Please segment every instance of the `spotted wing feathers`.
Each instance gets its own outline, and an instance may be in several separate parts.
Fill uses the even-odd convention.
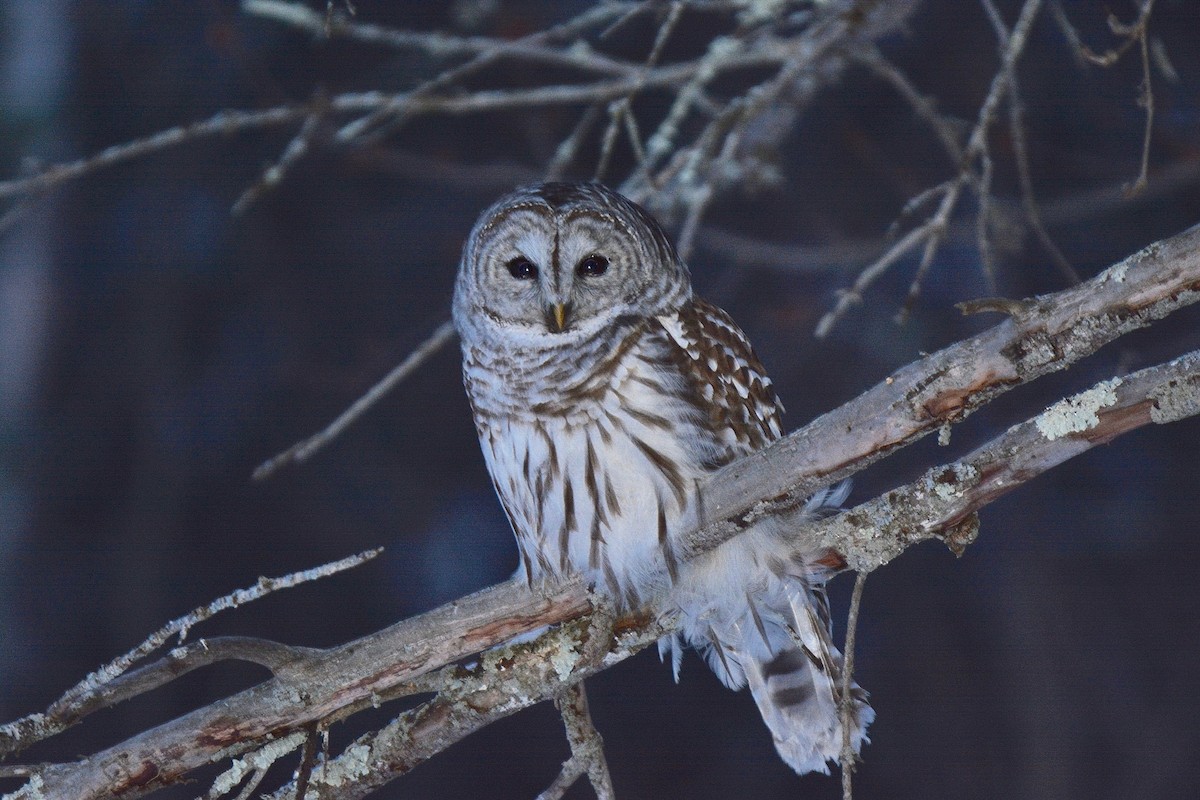
[[[763,447],[781,436],[781,416],[784,409],[776,396],[770,380],[745,335],[723,310],[702,300],[695,299],[674,313],[655,318],[675,346],[676,365],[683,373],[696,395],[700,405],[707,413],[712,432],[726,445],[720,458],[709,467],[716,468],[738,456]]]

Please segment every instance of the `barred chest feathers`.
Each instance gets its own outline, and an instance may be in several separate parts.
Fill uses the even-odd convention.
[[[497,491],[517,535],[523,569],[530,580],[579,572],[623,602],[636,604],[667,575],[675,574],[674,538],[698,522],[698,480],[740,447],[732,426],[719,433],[712,429],[712,415],[699,406],[704,394],[688,383],[686,359],[703,357],[697,348],[688,356],[686,330],[676,312],[617,329],[586,346],[574,343],[557,351],[498,351],[478,346],[465,346],[464,372],[482,446]],[[778,423],[772,406],[770,422],[778,436]]]

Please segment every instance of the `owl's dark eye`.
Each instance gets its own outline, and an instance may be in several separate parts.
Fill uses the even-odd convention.
[[[577,266],[576,271],[578,275],[585,277],[593,277],[602,275],[607,271],[609,264],[608,260],[602,256],[594,254],[583,259]]]
[[[508,270],[513,277],[520,280],[531,280],[536,279],[538,272],[537,267],[527,259],[523,257],[515,257],[506,264]]]

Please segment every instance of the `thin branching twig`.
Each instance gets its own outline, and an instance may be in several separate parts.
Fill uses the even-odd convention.
[[[313,110],[305,119],[299,131],[289,142],[276,162],[264,170],[258,181],[248,187],[234,203],[230,212],[236,216],[241,215],[264,195],[278,186],[282,181],[288,170],[292,166],[308,153],[313,139],[327,110],[327,104],[323,95],[318,95],[313,104]]]
[[[445,321],[398,365],[322,430],[290,447],[259,465],[252,474],[253,480],[264,480],[288,464],[304,462],[332,441],[397,385],[414,372],[426,361],[434,355],[454,337],[455,331],[452,321]]]
[[[963,149],[957,175],[948,181],[936,213],[890,248],[874,262],[865,267],[850,288],[840,293],[834,307],[819,320],[814,333],[819,339],[827,336],[853,305],[860,303],[864,291],[891,266],[921,245],[924,252],[897,319],[903,320],[919,294],[923,280],[942,241],[963,189],[969,186],[975,190],[979,204],[979,217],[976,222],[976,238],[985,277],[990,284],[994,283],[990,221],[992,164],[988,136],[997,116],[999,106],[1014,84],[1011,77],[1026,46],[1030,30],[1042,6],[1042,0],[1025,0],[1011,33],[1004,31],[1003,24],[993,6],[985,0],[984,6],[993,10],[988,14],[1000,27],[1001,64],[978,111],[976,122]],[[930,107],[906,81],[897,79],[883,62],[864,51],[860,58],[892,83],[923,117],[928,118]],[[954,140],[940,133],[939,137],[949,152],[955,151]],[[935,124],[935,130],[942,130],[942,124]]]
[[[119,678],[134,664],[176,637],[182,642],[191,628],[221,612],[236,608],[275,592],[327,577],[358,566],[378,556],[383,548],[375,548],[340,560],[275,578],[261,577],[254,585],[232,592],[167,623],[136,647],[93,672],[67,692],[44,713],[35,713],[0,727],[0,740],[20,741],[25,746],[57,734],[79,720],[75,710],[107,685]]]
[[[593,179],[602,182],[613,152],[617,135],[623,122],[639,163],[646,158],[639,135],[636,130],[636,122],[633,116],[632,101],[638,90],[635,89],[621,99],[609,105],[610,120],[602,139],[600,156]],[[645,61],[644,69],[650,68],[657,64],[666,43],[678,22],[685,5],[681,2],[673,2],[657,32],[655,40]]]
[[[1133,23],[1122,23],[1113,13],[1108,16],[1108,25],[1113,34],[1121,38],[1120,44],[1099,53],[1083,42],[1082,38],[1067,16],[1060,0],[1052,0],[1051,8],[1056,21],[1080,63],[1108,67],[1114,66],[1136,43],[1141,61],[1142,77],[1137,104],[1145,110],[1145,116],[1139,172],[1135,180],[1124,188],[1126,196],[1133,196],[1145,190],[1148,179],[1150,147],[1154,113],[1154,101],[1151,78],[1148,27],[1154,7],[1154,0],[1143,0]]]

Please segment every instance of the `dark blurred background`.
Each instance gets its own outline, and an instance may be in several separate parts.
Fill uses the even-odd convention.
[[[0,237],[0,722],[43,708],[79,679],[174,617],[240,586],[381,545],[388,550],[368,567],[268,598],[207,623],[191,635],[247,634],[315,647],[340,643],[504,578],[516,567],[515,547],[484,470],[459,378],[456,346],[445,349],[316,459],[259,484],[248,479],[255,464],[326,424],[445,320],[460,246],[477,213],[511,185],[536,179],[581,110],[556,107],[523,113],[418,119],[372,146],[350,150],[316,144],[277,188],[236,218],[229,209],[294,135],[295,127],[202,140],[91,175],[32,201]],[[860,798],[1159,798],[1200,796],[1200,705],[1194,681],[1200,648],[1198,421],[1139,431],[1067,464],[983,511],[981,539],[959,560],[933,543],[912,550],[866,583],[857,672],[879,712],[855,787]],[[908,198],[953,174],[930,134],[892,90],[858,68],[822,93],[778,154],[782,184],[717,202],[691,263],[698,292],[726,307],[749,333],[788,407],[788,429],[854,396],[899,366],[995,322],[959,316],[952,303],[993,293],[981,276],[967,201],[906,325],[893,322],[916,265],[902,261],[823,342],[811,334],[835,293],[884,247],[884,234]],[[214,0],[185,3],[0,1],[0,176],[74,157],[228,108],[257,108],[350,90],[409,88],[438,70],[425,56],[346,42],[324,42]],[[1036,189],[1053,238],[1083,276],[1200,220],[1200,3],[1158,0],[1149,30],[1175,71],[1156,66],[1150,187],[1135,199],[1120,194],[1138,172],[1143,124],[1136,52],[1111,69],[1078,67],[1051,16],[1043,12],[1020,70]],[[620,798],[839,797],[837,779],[795,776],[778,760],[749,696],[724,691],[694,655],[687,658],[680,687],[648,651],[588,683]],[[851,501],[860,501],[979,444],[1066,394],[1200,346],[1200,317],[1194,309],[1118,342],[1073,369],[1012,393],[955,429],[949,448],[927,440],[859,477]],[[379,797],[531,798],[548,784],[568,750],[555,711],[544,705],[489,728],[384,789]],[[995,41],[981,7],[958,0],[929,0],[882,49],[946,112],[972,121],[997,66]],[[262,669],[229,663],[205,669],[24,754],[22,760],[56,760],[91,752],[266,677]],[[585,4],[544,1],[389,4],[355,0],[359,18],[414,29],[516,37],[578,12]],[[1015,298],[1064,286],[1033,237],[1014,235],[999,256],[998,292]],[[1104,16],[1135,17],[1133,3],[1064,2],[1065,10],[1096,50],[1114,43]],[[1001,124],[993,137],[1001,211],[1019,221],[1011,143]],[[729,233],[796,250],[795,261],[728,252]],[[334,728],[334,749],[396,709]],[[649,22],[629,33],[631,47],[654,36]],[[832,586],[842,620],[850,580]],[[998,3],[1010,23],[1018,4]]]

